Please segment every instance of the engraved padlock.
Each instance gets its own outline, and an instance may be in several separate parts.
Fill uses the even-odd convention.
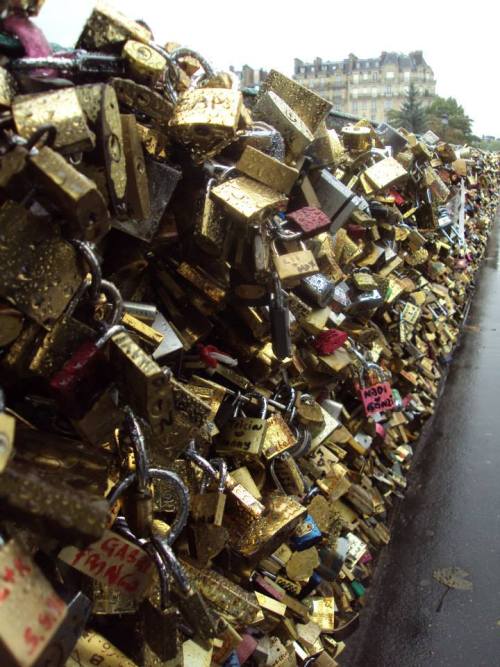
[[[298,241],[300,250],[290,252],[280,253],[277,248],[277,242],[286,242],[287,234],[283,234],[279,237],[279,241],[273,240],[271,245],[273,262],[280,281],[284,287],[288,287],[297,285],[301,279],[314,274],[318,272],[318,267],[316,261],[312,252],[306,248],[304,242]],[[291,240],[296,240],[294,236]]]
[[[219,454],[238,456],[251,459],[259,458],[261,454],[267,429],[267,400],[263,395],[256,392],[251,392],[245,396],[257,398],[259,406],[259,417],[250,417],[240,416],[241,404],[237,405],[236,412],[233,419],[228,422],[224,428],[219,439],[216,449]]]

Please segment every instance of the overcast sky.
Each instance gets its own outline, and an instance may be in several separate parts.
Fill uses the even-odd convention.
[[[351,52],[362,58],[377,56],[382,50],[405,52],[421,49],[427,61],[435,72],[438,95],[455,97],[474,121],[473,131],[478,135],[489,134],[500,137],[500,9],[494,0],[477,0],[470,4],[446,0],[422,0],[410,3],[392,0],[359,0],[350,3],[320,2],[303,3],[298,0],[222,0],[209,2],[197,0],[117,0],[113,4],[132,18],[142,18],[151,26],[159,43],[174,41],[198,50],[218,68],[248,64],[253,67],[274,68],[288,74],[292,73],[294,56],[308,61],[317,56],[330,60],[342,60]],[[37,20],[50,40],[66,45],[72,45],[93,5],[93,0],[47,0]]]

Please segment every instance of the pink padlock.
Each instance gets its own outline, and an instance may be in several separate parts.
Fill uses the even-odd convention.
[[[288,220],[298,226],[303,233],[303,237],[306,238],[314,236],[328,230],[332,224],[330,218],[321,210],[315,207],[307,206],[287,214],[287,220]]]

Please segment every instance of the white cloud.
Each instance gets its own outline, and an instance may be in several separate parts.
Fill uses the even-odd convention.
[[[407,52],[420,49],[436,74],[438,95],[455,97],[473,119],[475,133],[500,136],[500,85],[498,81],[499,50],[498,33],[500,10],[496,3],[478,0],[468,7],[446,0],[436,1],[424,0],[411,5],[394,0],[358,1],[355,5],[321,2],[306,4],[282,0],[254,0],[239,2],[234,0],[171,2],[163,0],[122,0],[114,5],[132,18],[143,18],[152,28],[158,42],[175,41],[198,50],[219,67],[248,64],[254,67],[273,68],[291,74],[294,56],[308,61],[317,56],[333,60],[342,59],[352,52],[361,57],[377,56],[382,50]],[[66,45],[72,45],[93,5],[92,0],[47,0],[38,20],[50,40]]]

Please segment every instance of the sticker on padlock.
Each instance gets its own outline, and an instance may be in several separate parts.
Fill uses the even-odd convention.
[[[389,411],[393,409],[395,404],[390,383],[385,381],[366,387],[361,387],[361,396],[365,410],[366,415],[370,416],[377,413]]]

